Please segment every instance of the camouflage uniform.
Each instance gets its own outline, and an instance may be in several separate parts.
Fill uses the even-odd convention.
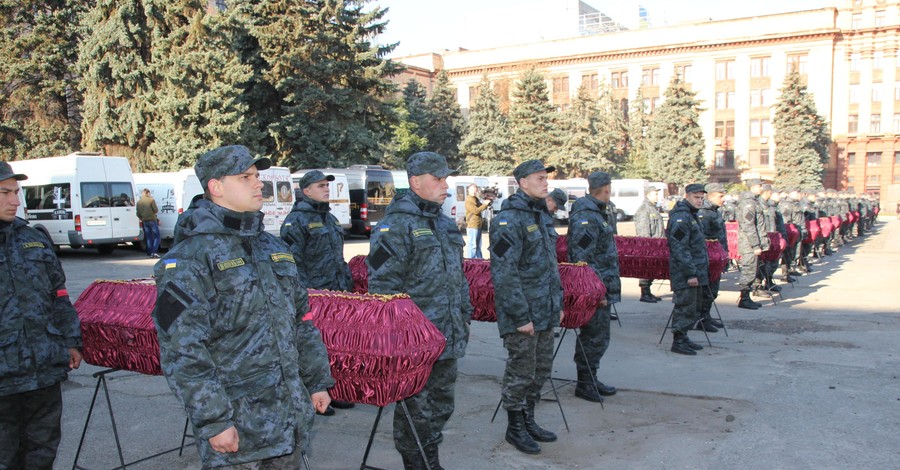
[[[768,250],[770,242],[767,235],[765,211],[759,200],[759,196],[749,191],[742,193],[738,211],[738,219],[739,228],[738,245],[741,258],[739,262],[740,270],[739,284],[742,291],[750,291],[756,278],[759,258],[754,252],[757,248],[763,251]]]
[[[580,329],[574,359],[579,376],[579,381],[588,380],[594,376],[601,360],[610,343],[610,319],[611,305],[621,301],[621,284],[619,273],[618,257],[613,228],[608,221],[615,218],[607,211],[608,205],[590,195],[587,195],[576,200],[571,211],[569,229],[567,237],[567,249],[569,262],[585,262],[591,267],[607,289],[606,299],[608,303],[604,306],[599,306],[590,321]]]
[[[555,252],[557,234],[547,212],[545,200],[531,198],[520,189],[501,204],[501,210],[495,217],[490,230],[491,274],[495,291],[495,302],[499,333],[509,354],[503,380],[502,401],[506,410],[523,410],[539,401],[541,388],[550,375],[552,363],[553,328],[559,325],[562,302],[562,289]],[[531,322],[534,327],[534,337],[519,333],[517,329]]]
[[[712,203],[708,200],[704,200],[703,205],[696,215],[705,239],[717,241],[727,255],[728,249],[727,232],[724,221],[719,211],[720,208]],[[711,311],[714,300],[718,297],[721,278],[714,281],[710,280],[708,285],[708,289],[701,288],[701,307],[700,314],[705,326],[712,323]]]
[[[767,228],[767,232],[779,233],[787,241],[787,234],[783,218],[781,214],[777,209],[777,203],[771,199],[765,200]],[[773,284],[772,278],[778,267],[779,260],[770,260],[765,262],[765,270],[763,279],[767,286]]]
[[[793,225],[798,231],[800,235],[796,243],[787,247],[782,257],[782,264],[789,273],[795,266],[799,252],[800,241],[804,238],[807,232],[805,225],[805,219],[797,201],[789,196],[779,202],[778,206],[778,210],[782,216],[783,220],[786,225]]]
[[[463,270],[463,253],[464,241],[455,222],[441,212],[441,205],[422,198],[412,190],[395,198],[386,209],[384,217],[373,230],[367,262],[370,294],[387,294],[407,293],[428,319],[442,332],[446,339],[445,349],[434,365],[430,376],[423,390],[405,400],[423,447],[434,448],[443,440],[442,430],[454,411],[454,389],[457,376],[457,360],[464,356],[469,336],[469,325],[473,309],[469,300],[468,285]],[[394,444],[401,455],[409,455],[419,451],[402,409],[398,406],[394,414]]]
[[[191,215],[197,207],[198,202],[204,198],[204,194],[198,194],[193,197],[188,208],[181,213],[178,217],[174,228],[173,245],[178,243],[184,239],[184,235],[185,225],[188,224],[191,219]]]
[[[606,205],[607,219],[608,224],[612,229],[614,234],[618,234],[617,228],[618,216],[618,211],[616,205],[610,200]]]
[[[69,348],[81,348],[80,324],[65,287],[65,275],[51,245],[44,234],[28,226],[27,222],[17,218],[10,222],[0,221],[0,288],[3,292],[0,310],[0,468],[52,468],[60,438],[60,421],[62,406],[60,383],[66,379],[70,363]]]
[[[708,255],[705,242],[706,238],[697,216],[699,210],[691,206],[687,199],[682,199],[675,206],[669,215],[666,231],[670,254],[669,261],[670,280],[674,293],[674,306],[672,316],[672,328],[675,335],[684,335],[699,320],[702,306],[702,292],[709,283],[708,268]],[[692,278],[696,278],[699,286],[689,286],[687,281]]]
[[[337,219],[330,211],[328,202],[319,202],[305,196],[294,203],[291,213],[286,218],[280,232],[281,237],[289,246],[297,266],[301,284],[308,288],[347,291],[352,291],[352,279],[349,267],[343,257],[343,229]]]
[[[661,238],[665,237],[662,217],[656,205],[648,199],[645,198],[640,206],[635,213],[634,220],[636,236],[641,237]],[[639,279],[639,286],[644,287],[649,287],[653,281],[652,279]]]

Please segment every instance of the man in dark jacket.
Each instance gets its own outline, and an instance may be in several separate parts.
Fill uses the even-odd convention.
[[[615,218],[606,208],[610,198],[611,176],[604,172],[595,172],[588,176],[589,194],[576,200],[571,211],[569,229],[567,237],[567,249],[569,262],[585,262],[591,267],[607,289],[606,297],[597,308],[595,314],[588,323],[580,329],[574,357],[578,378],[578,384],[575,390],[575,396],[594,402],[603,402],[603,396],[611,396],[617,392],[616,388],[605,384],[597,379],[596,374],[600,361],[608,348],[610,341],[610,319],[611,305],[621,300],[621,282],[619,276],[618,255],[614,237],[615,233],[609,221]]]
[[[323,412],[331,401],[326,390],[333,385],[327,352],[309,314],[307,290],[298,280],[295,260],[282,240],[264,231],[262,207],[262,185],[258,172],[272,164],[267,158],[254,159],[245,146],[228,146],[209,151],[200,157],[194,169],[208,197],[199,201],[184,230],[184,237],[155,267],[158,296],[153,316],[159,339],[162,369],[176,396],[181,400],[193,426],[203,467],[229,466],[265,461],[268,465],[300,468],[301,453],[308,450],[314,408]]]
[[[685,189],[685,198],[679,201],[670,213],[666,230],[670,256],[669,261],[670,279],[674,294],[674,306],[672,314],[673,343],[670,351],[680,354],[695,355],[697,350],[703,350],[702,346],[691,341],[686,334],[700,318],[702,298],[701,289],[706,291],[708,283],[708,257],[704,235],[697,217],[698,210],[702,205],[706,192],[702,184],[688,184]]]
[[[52,469],[61,435],[62,397],[60,383],[66,379],[69,369],[78,368],[82,361],[80,323],[66,291],[65,275],[49,241],[43,233],[28,226],[27,222],[15,216],[20,202],[18,181],[28,179],[25,175],[15,174],[8,163],[0,161],[0,288],[4,292],[0,312],[0,417],[0,469]]]
[[[634,220],[636,236],[640,237],[659,238],[665,237],[662,217],[657,207],[659,189],[653,186],[648,186],[645,198],[635,213]],[[651,293],[651,286],[654,279],[639,279],[639,286],[641,289],[641,295],[639,300],[642,302],[655,303],[663,299],[656,296]]]
[[[707,196],[698,212],[697,217],[706,240],[718,242],[726,254],[728,253],[727,233],[724,220],[719,209],[724,202],[725,188],[721,183],[710,183],[704,186]],[[718,297],[721,278],[714,281],[710,280],[708,289],[701,288],[702,301],[701,306],[701,319],[693,325],[695,329],[704,329],[709,332],[717,332],[723,325],[719,320],[711,318],[711,311],[714,300]]]
[[[495,290],[495,303],[499,333],[508,352],[508,357],[503,380],[502,402],[509,419],[505,439],[520,451],[532,454],[539,453],[541,449],[537,442],[551,442],[557,439],[556,434],[540,427],[534,420],[534,407],[540,399],[541,388],[550,375],[552,364],[553,328],[559,325],[562,312],[562,290],[555,250],[557,235],[546,209],[548,190],[547,174],[554,171],[554,167],[545,167],[539,160],[529,160],[517,166],[513,174],[519,186],[518,191],[504,202],[499,213],[493,220],[490,231],[491,275]]]
[[[463,271],[463,239],[455,222],[441,212],[441,206],[447,195],[447,177],[457,172],[448,168],[445,157],[433,152],[419,152],[409,157],[407,164],[410,191],[394,199],[386,209],[384,217],[373,230],[367,262],[370,294],[408,294],[425,315],[446,337],[445,349],[433,366],[429,379],[421,391],[405,400],[418,435],[425,450],[430,468],[440,468],[438,446],[443,440],[442,430],[454,411],[454,389],[457,376],[457,360],[464,356],[469,336],[469,324],[473,310],[469,297],[468,284]],[[401,407],[397,405],[394,416],[394,443],[403,460],[405,469],[425,469],[425,464]]]
[[[741,291],[738,307],[748,309],[758,309],[762,305],[750,299],[750,292],[755,282],[759,263],[759,255],[769,248],[769,241],[766,230],[765,209],[759,201],[759,197],[762,192],[762,181],[758,179],[750,179],[746,184],[750,187],[750,191],[743,192],[738,206],[737,218],[739,226],[738,243],[739,253],[741,257],[739,262],[740,268],[739,284]]]

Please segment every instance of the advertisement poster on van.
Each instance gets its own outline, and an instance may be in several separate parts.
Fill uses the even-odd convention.
[[[260,171],[260,179],[263,184],[262,191],[264,220],[265,230],[277,236],[279,235],[281,226],[292,208],[294,201],[294,195],[290,171],[283,167],[272,167],[266,170]]]

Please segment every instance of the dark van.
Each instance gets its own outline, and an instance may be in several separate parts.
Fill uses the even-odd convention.
[[[382,219],[385,210],[396,194],[396,189],[391,171],[383,169],[380,165],[354,165],[346,169],[336,169],[328,170],[337,173],[342,173],[346,175],[350,192],[350,210],[351,224],[350,233],[360,235],[369,236],[373,227]]]

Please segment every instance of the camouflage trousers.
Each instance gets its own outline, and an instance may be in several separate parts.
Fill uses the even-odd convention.
[[[709,286],[700,286],[701,304],[700,317],[704,322],[704,324],[709,324],[708,322],[712,320],[711,311],[714,301],[718,296],[720,286],[721,278],[715,281],[710,281]]]
[[[509,351],[502,383],[502,402],[505,409],[510,410],[519,410],[524,409],[530,404],[536,404],[540,399],[542,386],[551,375],[554,338],[552,328],[544,331],[536,331],[533,336],[519,333],[511,333],[503,336],[504,347]]]
[[[610,341],[610,319],[611,305],[597,307],[595,314],[580,330],[575,346],[574,360],[579,376],[583,373],[593,374],[599,366],[599,362],[608,348]]]
[[[61,435],[61,420],[62,404],[60,383],[37,390],[0,397],[0,468],[13,470],[52,469]]]
[[[237,470],[294,470],[303,468],[302,461],[302,452],[298,443],[295,451],[290,454],[258,461],[222,467],[213,467],[218,469]]]
[[[455,384],[457,377],[457,359],[447,359],[435,362],[428,380],[424,388],[418,393],[404,400],[410,413],[414,425],[423,447],[442,442],[442,430],[454,411],[455,403]],[[407,418],[401,406],[397,405],[394,412],[393,423],[393,431],[395,447],[401,454],[418,452],[416,441],[408,423]]]
[[[753,251],[745,252],[743,250],[740,254],[741,257],[739,261],[740,274],[738,282],[741,290],[751,290],[753,283],[756,278],[758,265],[760,264],[758,258]]]
[[[674,290],[674,305],[672,315],[672,325],[673,333],[687,333],[700,318],[702,296],[701,289],[706,289],[706,286],[688,287]]]

